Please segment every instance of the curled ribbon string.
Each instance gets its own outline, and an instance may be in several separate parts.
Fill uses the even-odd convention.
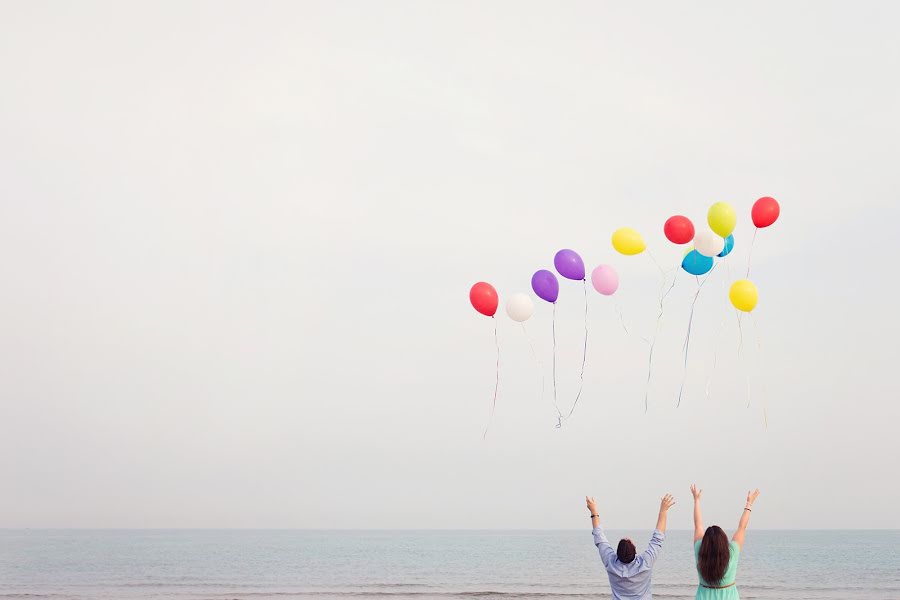
[[[727,324],[727,304],[724,304],[725,309],[722,313],[722,317],[720,323],[720,327],[715,340],[714,350],[713,363],[705,389],[705,396],[709,400],[711,385],[717,366],[718,349]],[[727,272],[727,279],[722,279],[723,287],[723,291],[727,290],[727,284],[731,279],[730,268],[727,256],[723,258]],[[727,298],[727,292],[723,295]]]
[[[684,363],[683,370],[683,375],[678,397],[676,408],[680,407],[684,386],[686,381],[688,360],[689,348],[695,306],[703,286],[709,279],[718,264],[716,263],[701,283],[698,276],[696,278],[698,286],[691,305],[690,314],[685,340],[683,344]]]
[[[750,372],[749,368],[743,355],[743,337],[741,325],[741,316],[743,315],[738,314],[738,322],[740,334],[740,352],[746,375],[747,396],[748,400],[747,406],[749,409],[751,402],[751,395]],[[751,267],[752,255],[756,237],[759,227],[755,228],[748,254],[747,268],[745,277],[749,279]],[[766,408],[763,405],[764,420],[767,426]],[[755,323],[754,321],[754,333],[756,332]],[[757,343],[759,341],[757,336]],[[752,312],[751,317],[752,320]]]
[[[531,350],[532,354],[541,376],[541,403],[543,403],[545,391],[545,378],[542,363],[536,351],[532,340],[528,333],[524,321],[521,325],[523,333],[525,336]],[[559,413],[558,408],[556,413]]]
[[[495,317],[491,317],[494,319],[494,332],[496,351],[496,362],[495,385],[491,414],[485,429],[483,436],[483,440],[485,439],[492,419],[495,411],[499,385],[499,374],[500,350],[498,334],[497,321]]]
[[[619,318],[622,327],[626,335],[629,335],[629,331],[627,326],[620,306],[617,299],[614,299],[614,308]]]
[[[663,286],[664,288],[666,277],[666,272],[659,263],[648,247],[646,251],[652,261],[659,271],[663,278]]]
[[[617,299],[614,299],[614,308],[619,318],[620,323],[626,335],[631,335],[631,331],[629,329],[625,319],[624,314],[619,304]],[[639,338],[645,343],[649,345],[651,342],[651,340],[645,336],[638,335]]]
[[[746,372],[746,364],[743,355],[743,347],[744,343],[743,339],[742,320],[742,312],[735,308],[734,311],[737,321],[739,336],[739,343],[738,352],[739,358]],[[748,409],[750,405],[750,391],[749,374],[747,374],[747,387]],[[747,276],[749,276],[750,265],[749,256],[748,259]],[[753,241],[751,242],[750,253],[752,254]],[[754,234],[753,240],[755,240],[755,232]]]
[[[763,357],[760,338],[757,327],[755,317],[751,311],[750,316],[757,348],[757,362],[759,370],[765,373],[765,370],[763,364]],[[768,429],[767,408],[767,399],[768,395],[764,381],[763,382],[763,398],[762,409],[765,428]]]
[[[739,346],[738,351],[739,357],[745,372],[747,396],[747,408],[749,408],[751,404],[751,398],[750,375],[744,352],[744,344],[742,326],[742,313],[736,309],[735,311],[737,316],[739,335]]]
[[[583,280],[584,288],[584,304],[585,308],[584,319],[584,335],[583,358],[580,374],[580,379],[579,388],[575,399],[571,409],[564,419],[567,419],[572,416],[573,413],[582,393],[584,381],[584,374],[586,362],[586,355],[588,336],[588,301],[586,285],[586,279]]]
[[[663,280],[663,285],[661,288],[661,294],[659,300],[659,307],[654,334],[649,343],[648,362],[648,367],[645,391],[645,414],[648,410],[648,406],[650,383],[652,375],[652,361],[654,348],[658,335],[664,311],[664,301],[674,287],[677,279],[678,274],[677,269],[675,275],[669,288],[663,294],[662,291],[665,287],[665,277]]]
[[[558,414],[558,418],[556,428],[561,428],[563,418],[558,406],[557,393],[556,361],[556,341],[555,324],[556,302],[553,303],[552,322],[552,333],[553,355],[552,371],[553,391],[553,402]]]
[[[748,260],[746,273],[745,278],[749,279],[750,272],[751,266],[752,254],[755,242],[756,236],[760,228],[755,228],[748,254]]]

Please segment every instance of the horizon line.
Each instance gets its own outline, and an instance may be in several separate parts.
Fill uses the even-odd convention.
[[[0,527],[0,531],[286,531],[309,532],[570,532],[582,532],[590,528],[412,528],[408,527],[392,528],[359,528],[355,527],[333,528],[285,527]],[[751,529],[755,531],[804,532],[827,531],[835,532],[844,531],[900,531],[900,527],[870,528],[849,528],[845,527],[829,528],[758,528]],[[653,528],[639,527],[618,527],[604,527],[611,531],[632,530],[653,531]],[[687,528],[667,528],[667,532],[692,532]]]

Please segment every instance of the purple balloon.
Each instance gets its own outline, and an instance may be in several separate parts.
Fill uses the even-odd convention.
[[[558,297],[559,289],[559,283],[555,275],[550,270],[540,270],[535,272],[532,278],[532,287],[536,295],[547,302],[555,303]]]
[[[564,249],[557,252],[554,259],[554,264],[556,269],[563,277],[573,280],[585,280],[585,266],[583,260],[575,251],[568,249]]]

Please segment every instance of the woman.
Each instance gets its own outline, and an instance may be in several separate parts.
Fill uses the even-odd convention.
[[[752,506],[759,494],[758,489],[748,493],[746,503],[737,529],[730,543],[725,532],[718,526],[711,526],[704,531],[701,514],[700,499],[702,491],[692,484],[691,490],[694,500],[694,550],[699,580],[695,600],[726,600],[739,599],[739,594],[736,587],[735,578],[740,554],[744,541],[746,530],[752,510]]]

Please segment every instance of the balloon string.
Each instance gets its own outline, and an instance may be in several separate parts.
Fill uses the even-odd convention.
[[[722,317],[720,323],[720,327],[715,339],[714,350],[713,363],[705,389],[705,395],[708,401],[710,394],[711,385],[717,366],[718,349],[727,324],[727,304],[722,305],[726,308],[722,313]],[[727,279],[721,279],[723,285],[723,291],[727,289],[727,284],[731,279],[730,268],[727,257],[723,257],[723,261],[725,265],[727,273]],[[727,292],[724,296],[727,296]]]
[[[619,303],[617,299],[614,299],[614,308],[619,318],[620,323],[626,335],[632,335],[629,329],[625,319],[624,314]],[[648,337],[640,335],[637,336],[645,343],[649,345],[651,341]]]
[[[483,436],[483,440],[485,439],[491,422],[493,418],[496,406],[499,384],[500,345],[499,345],[497,321],[495,317],[491,317],[494,319],[494,332],[496,351],[495,387],[493,397],[491,414],[485,429]]]
[[[664,278],[663,280],[665,282],[666,272],[659,263],[648,246],[647,251],[648,255],[651,259]]]
[[[746,274],[745,278],[749,279],[750,272],[751,266],[752,254],[755,242],[756,236],[760,228],[755,228],[748,254],[748,260]]]
[[[654,334],[649,343],[648,362],[648,371],[645,390],[645,414],[648,410],[649,394],[651,376],[652,378],[652,362],[653,354],[661,323],[664,312],[664,301],[674,287],[677,280],[678,273],[677,270],[669,288],[666,292],[659,297],[659,307]],[[660,292],[665,286],[665,278]]]
[[[615,310],[619,319],[621,325],[626,335],[631,335],[631,333],[625,319],[624,314],[619,303],[617,298],[613,298],[614,310]],[[649,345],[651,340],[645,336],[639,335],[638,333],[638,337],[644,342]]]
[[[541,403],[543,403],[545,392],[545,378],[542,363],[536,351],[532,340],[528,333],[524,321],[521,325],[523,333],[525,336],[531,350],[532,354],[541,376],[541,398],[540,396]],[[557,411],[559,413],[558,408]]]
[[[683,369],[683,375],[678,397],[676,408],[680,407],[687,375],[687,370],[689,351],[689,346],[691,335],[693,318],[694,314],[695,306],[703,286],[709,279],[718,264],[716,263],[701,283],[699,276],[696,276],[698,287],[691,304],[690,314],[689,319],[686,336],[683,345],[684,362]]]
[[[629,331],[624,318],[622,311],[617,299],[614,299],[614,308],[619,318],[622,327],[627,336],[629,335]]]
[[[565,419],[571,417],[579,400],[582,393],[584,381],[584,374],[586,362],[586,355],[588,336],[588,301],[586,285],[586,279],[583,280],[584,288],[584,304],[585,308],[584,319],[584,335],[583,358],[580,375],[579,389],[571,409]]]
[[[750,316],[757,348],[757,360],[758,370],[762,372],[763,374],[766,373],[763,363],[763,356],[760,338],[757,327],[756,320],[752,312],[751,311]],[[768,395],[763,378],[762,388],[763,386],[763,398],[762,409],[765,428],[768,429],[767,408],[767,401]]]
[[[742,325],[742,313],[736,309],[736,314],[738,323],[739,337],[739,347],[738,352],[741,363],[745,372],[747,396],[747,408],[749,408],[751,404],[751,399],[750,376],[744,351],[744,345]]]
[[[553,388],[553,402],[558,414],[558,418],[556,428],[561,428],[563,418],[558,406],[557,395],[556,359],[556,335],[555,324],[556,302],[553,303],[552,322],[552,332],[553,354],[553,366],[552,370]]]

